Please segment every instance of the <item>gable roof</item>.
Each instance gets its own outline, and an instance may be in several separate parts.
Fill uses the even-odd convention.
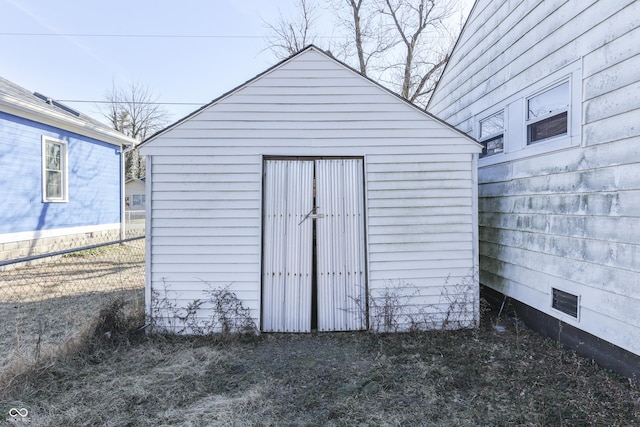
[[[469,142],[480,146],[475,140],[459,130],[414,104],[368,77],[363,75],[358,71],[319,48],[314,45],[309,45],[298,52],[260,73],[251,79],[231,90],[223,94],[209,103],[204,105],[186,116],[154,134],[145,140],[140,146],[144,146],[158,137],[187,121],[199,113],[216,104],[255,82],[255,81],[294,60],[298,57],[310,51],[313,51],[338,64],[345,69],[356,74],[369,83],[383,90],[394,97],[400,102],[409,106],[421,114],[439,123],[445,127],[469,140]]]
[[[125,184],[127,184],[131,182],[136,182],[144,185],[146,180],[146,178],[142,177],[144,178],[130,178],[125,181]]]
[[[104,124],[40,94],[32,92],[0,76],[0,111],[16,116],[52,126],[119,146],[126,145],[135,145],[137,141],[109,127]]]

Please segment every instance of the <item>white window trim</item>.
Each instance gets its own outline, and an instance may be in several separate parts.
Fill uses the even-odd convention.
[[[572,119],[572,106],[573,104],[571,82],[571,76],[568,77],[554,83],[526,97],[524,102],[525,112],[524,114],[525,120],[524,124],[525,128],[525,140],[528,147],[536,144],[544,143],[555,139],[564,138],[570,135]],[[560,86],[565,83],[569,83],[569,100],[570,104],[565,108],[559,109],[552,112],[533,119],[527,119],[528,111],[528,101],[533,98],[555,88]],[[528,130],[529,126],[565,112],[567,112],[567,134],[562,134],[531,142],[529,141]]]
[[[478,159],[484,159],[490,157],[498,156],[504,154],[506,138],[507,138],[507,126],[503,125],[502,132],[498,132],[488,135],[484,137],[481,137],[481,122],[499,113],[503,113],[503,123],[508,123],[508,111],[507,110],[500,108],[493,110],[491,113],[480,116],[481,118],[477,121],[478,125],[477,136],[477,141],[484,145],[483,142],[494,138],[502,134],[503,140],[503,152],[481,157]]]
[[[144,207],[145,203],[145,195],[143,194],[132,194],[130,200],[130,208],[133,210],[134,206],[140,207]],[[136,198],[137,199],[139,203],[135,203]]]
[[[486,140],[491,139],[499,135],[503,135],[504,133],[504,128],[503,126],[502,131],[493,133],[485,136],[486,137],[479,139],[482,141]],[[488,119],[501,113],[503,114],[503,121],[504,119],[504,112],[503,110],[499,110],[494,113],[487,116],[479,120],[479,124],[480,123]],[[481,126],[480,128],[480,133],[481,131]]]
[[[482,167],[540,155],[545,153],[573,148],[581,145],[582,115],[582,60],[577,60],[520,91],[474,116],[474,134],[477,140],[480,140],[480,121],[504,109],[505,113],[504,143],[503,152],[490,156],[479,158],[477,166]],[[534,96],[569,80],[570,104],[568,111],[568,131],[566,135],[561,135],[536,142],[532,144],[527,144],[527,122],[526,118],[527,100]]]
[[[41,164],[42,186],[42,203],[68,203],[68,143],[65,141],[49,137],[43,135],[41,145]],[[62,189],[62,197],[58,198],[48,198],[47,195],[46,170],[46,143],[53,143],[61,145],[62,149],[61,151]]]

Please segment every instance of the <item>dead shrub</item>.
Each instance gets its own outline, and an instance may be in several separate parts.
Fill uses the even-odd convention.
[[[225,339],[240,335],[254,335],[258,333],[258,329],[249,309],[243,303],[234,292],[229,289],[231,285],[221,286],[214,286],[205,282],[209,288],[204,291],[205,298],[195,299],[182,306],[177,302],[178,293],[170,289],[165,282],[163,294],[152,288],[151,314],[148,323],[152,332],[186,334],[206,336],[216,335]]]
[[[479,326],[479,314],[476,309],[478,302],[478,281],[477,276],[472,269],[468,275],[462,278],[456,283],[452,284],[450,276],[446,278],[438,298],[438,303],[424,305],[416,307],[413,300],[424,297],[421,289],[410,283],[388,281],[386,286],[382,289],[369,290],[366,300],[355,300],[356,306],[360,313],[369,313],[371,331],[387,333],[404,331],[415,332],[429,330],[448,330],[475,327]],[[365,302],[368,301],[368,308]]]

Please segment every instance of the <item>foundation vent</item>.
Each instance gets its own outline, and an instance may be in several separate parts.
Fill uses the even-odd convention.
[[[552,288],[552,308],[560,311],[575,318],[578,318],[578,296],[569,293],[558,289]]]

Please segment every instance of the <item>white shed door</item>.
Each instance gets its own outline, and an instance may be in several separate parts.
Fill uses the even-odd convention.
[[[264,191],[263,283],[262,323],[264,332],[306,332],[311,330],[313,324],[321,331],[357,330],[366,328],[366,310],[363,167],[361,159],[333,159],[329,160],[265,160]]]
[[[365,282],[364,204],[363,171],[361,159],[342,159],[338,160],[316,160],[316,204],[320,213],[325,215],[316,221],[317,245],[317,290],[318,312],[318,331],[334,331],[357,330],[365,328],[366,303]]]
[[[263,254],[263,330],[267,332],[310,332],[311,326],[312,266],[313,232],[312,221],[305,221],[304,216],[313,209],[313,181],[314,161],[283,161],[265,161],[264,192],[264,231]]]

